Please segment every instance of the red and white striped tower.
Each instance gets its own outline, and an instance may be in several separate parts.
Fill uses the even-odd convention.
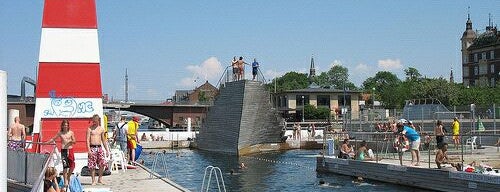
[[[36,89],[36,102],[33,132],[35,136],[34,140],[46,141],[55,135],[60,128],[61,119],[69,119],[71,129],[75,134],[77,142],[74,146],[75,152],[86,152],[85,137],[92,116],[97,113],[102,119],[103,111],[98,38],[95,0],[45,0],[43,14],[38,73],[38,77]]]

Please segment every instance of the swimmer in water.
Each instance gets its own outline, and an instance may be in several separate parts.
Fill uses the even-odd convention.
[[[241,162],[241,163],[239,167],[241,169],[246,169],[247,168],[244,163],[245,162]]]

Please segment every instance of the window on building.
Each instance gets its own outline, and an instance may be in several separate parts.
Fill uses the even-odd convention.
[[[296,106],[308,105],[309,103],[309,96],[307,95],[296,95]],[[304,96],[304,98],[301,97]]]
[[[328,95],[318,95],[317,98],[317,103],[318,107],[325,107],[330,108],[330,96]]]
[[[467,56],[465,56],[467,55],[463,56],[463,63],[467,63]]]
[[[482,52],[481,59],[487,59],[486,54],[486,52]]]
[[[474,62],[478,62],[478,54],[476,52],[474,55]]]
[[[495,59],[494,50],[491,50],[490,53],[490,59]]]
[[[480,75],[487,74],[488,72],[487,64],[485,63],[481,64],[479,66],[479,73]]]
[[[478,75],[479,74],[479,70],[478,66],[475,66],[474,69],[474,75]]]
[[[340,95],[338,95],[338,99],[339,107],[341,107],[345,106],[349,108],[350,108],[351,104],[351,96],[346,94],[345,97],[345,104],[344,101],[344,95],[342,94]]]
[[[490,66],[490,74],[495,74],[495,65],[493,64],[491,65]]]
[[[463,77],[468,77],[469,75],[469,67],[463,67],[462,73],[463,71]]]
[[[491,78],[490,82],[490,86],[493,87],[495,87],[495,78],[493,78],[495,77]]]

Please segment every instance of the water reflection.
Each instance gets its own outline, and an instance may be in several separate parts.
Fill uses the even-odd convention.
[[[330,174],[318,173],[315,171],[317,150],[295,150],[263,153],[242,157],[227,154],[185,149],[179,150],[166,150],[169,178],[180,185],[193,191],[200,191],[202,183],[205,167],[212,165],[220,168],[223,174],[227,191],[399,191],[410,190],[410,188],[373,181],[353,182],[353,177]],[[143,157],[148,167],[152,168],[153,155],[146,152]],[[212,176],[212,181],[210,185],[210,191],[216,191],[217,185],[215,181],[215,177]],[[243,162],[247,168],[241,169],[239,165]],[[166,175],[160,171],[156,171],[161,174]],[[320,184],[321,179],[324,183]]]

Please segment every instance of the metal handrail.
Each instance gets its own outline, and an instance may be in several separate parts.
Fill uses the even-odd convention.
[[[223,77],[227,77],[227,73],[228,69],[229,68],[233,66],[227,66],[223,72],[223,73],[218,81],[216,85],[216,86],[218,89],[221,84],[221,81],[225,78]]]
[[[258,67],[258,72],[262,78],[264,80],[262,81],[264,84],[267,83],[267,81],[264,75],[260,69],[260,67]]]
[[[43,145],[53,145],[53,147],[51,153],[50,153],[48,158],[44,165],[42,170],[40,174],[32,187],[31,192],[34,192],[39,191],[40,184],[41,184],[45,176],[45,172],[48,166],[50,161],[52,160],[55,148],[56,148],[56,144],[54,143],[47,144],[47,143],[42,142],[38,142],[24,141],[24,143],[38,144]]]
[[[162,171],[167,174],[165,175],[168,179],[168,171],[166,163],[166,158],[165,153],[161,152],[156,152],[152,167],[152,171],[156,173],[158,173],[156,169],[158,163],[158,159],[160,159],[160,161],[163,166],[163,167]],[[150,178],[153,178],[153,173],[150,173]]]
[[[209,176],[208,178],[206,191],[208,192],[210,184],[212,173],[214,173],[217,181],[218,189],[220,191],[221,191],[220,184],[217,173],[218,170],[220,175],[222,184],[223,186],[224,192],[226,192],[225,184],[222,173],[219,167],[215,167],[210,165],[205,168],[205,169],[202,186],[200,191],[203,191],[205,182],[205,179],[207,174],[207,170],[210,169]]]

